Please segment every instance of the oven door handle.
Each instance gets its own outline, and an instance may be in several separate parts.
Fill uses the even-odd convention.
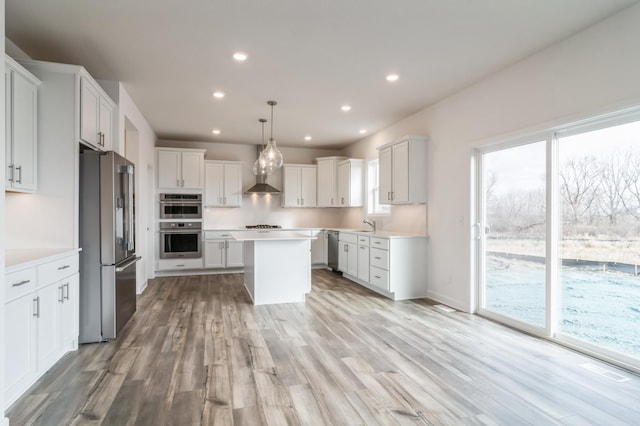
[[[201,230],[185,229],[163,229],[165,230],[160,230],[158,231],[162,234],[201,234],[202,232]]]

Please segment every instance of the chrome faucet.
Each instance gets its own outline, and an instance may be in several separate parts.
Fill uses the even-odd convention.
[[[362,222],[371,226],[374,233],[376,230],[376,224],[375,220],[370,219],[366,218],[364,218]]]

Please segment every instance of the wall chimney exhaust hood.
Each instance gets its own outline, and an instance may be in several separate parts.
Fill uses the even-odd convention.
[[[267,175],[256,175],[256,184],[250,188],[244,193],[249,194],[280,194],[281,191],[270,185],[266,183]]]

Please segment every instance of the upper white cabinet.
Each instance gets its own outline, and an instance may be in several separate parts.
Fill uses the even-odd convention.
[[[158,189],[202,189],[204,186],[204,157],[206,150],[202,149],[191,149],[157,148],[157,167]]]
[[[242,203],[242,162],[212,161],[205,161],[205,191],[204,202],[205,207],[241,207]]]
[[[6,156],[6,189],[11,191],[24,192],[34,192],[37,188],[37,109],[39,80],[11,58],[5,55],[5,88],[6,140],[5,144]]]
[[[427,149],[426,144],[427,138],[414,136],[410,136],[395,142],[384,145],[378,148],[379,152],[379,191],[381,204],[415,204],[426,203],[427,199],[426,189],[427,185],[426,178],[426,161]]]
[[[337,191],[337,166],[339,162],[347,159],[347,157],[322,157],[316,159],[317,165],[317,207],[339,207]]]
[[[337,202],[340,207],[360,207],[364,205],[364,190],[363,186],[364,176],[364,160],[358,159],[347,159],[337,164]]]
[[[99,150],[107,151],[112,149],[113,145],[112,134],[113,136],[113,121],[115,105],[113,102],[93,79],[83,76],[80,85],[80,139],[85,143]]]
[[[283,207],[317,207],[316,197],[317,191],[317,168],[313,165],[303,165],[285,164],[283,167],[283,180],[284,184],[283,191]]]

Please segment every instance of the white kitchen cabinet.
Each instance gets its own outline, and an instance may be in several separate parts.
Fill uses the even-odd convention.
[[[337,189],[337,166],[339,162],[347,159],[347,157],[323,157],[319,158],[316,158],[317,166],[317,207],[339,207]]]
[[[204,207],[242,207],[242,162],[205,161],[205,186]]]
[[[369,280],[370,268],[370,256],[369,237],[367,236],[358,235],[358,244],[357,267],[357,278],[366,282],[370,281]]]
[[[37,120],[38,86],[42,83],[28,71],[12,59],[5,55],[5,134],[6,190],[18,192],[34,192],[37,188]]]
[[[240,268],[244,266],[243,255],[243,242],[234,240],[228,231],[205,231],[205,235],[204,268]]]
[[[190,150],[167,148],[157,148],[157,166],[158,188],[163,190],[166,189],[202,189],[204,185],[204,157],[206,150],[202,149],[194,149]]]
[[[54,260],[31,263],[22,268],[9,268],[5,281],[6,285],[5,324],[11,326],[5,328],[5,339],[3,343],[5,354],[5,408],[15,401],[20,395],[68,351],[77,349],[78,335],[78,253],[74,251],[56,255]]]
[[[379,147],[379,194],[381,204],[415,204],[426,203],[427,199],[426,190],[427,185],[426,174],[427,149],[426,144],[427,138],[412,136]]]
[[[36,375],[35,368],[36,347],[35,342],[35,323],[33,315],[34,307],[33,293],[29,293],[5,304],[5,335],[4,348],[5,396],[8,401],[13,401],[32,384]],[[10,404],[6,403],[5,408]]]
[[[357,238],[356,234],[340,232],[339,237],[339,242],[338,269],[345,274],[355,277],[357,277],[358,265],[358,251]]]
[[[283,207],[317,207],[317,167],[313,165],[303,165],[285,164],[283,167]]]
[[[337,202],[340,207],[362,207],[364,204],[364,160],[358,159],[348,159],[338,163],[337,168]]]
[[[80,85],[80,140],[96,149],[104,151],[112,150],[113,146],[113,139],[112,141],[115,104],[101,88],[92,78],[82,75]]]

